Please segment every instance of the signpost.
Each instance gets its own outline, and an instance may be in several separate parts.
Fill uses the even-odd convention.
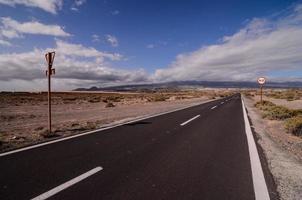
[[[263,103],[263,97],[262,99],[263,92],[262,92],[264,84],[265,84],[266,80],[264,77],[259,77],[257,81],[258,81],[260,88],[260,96],[261,94],[260,100],[262,106]]]
[[[52,67],[55,55],[55,52],[49,52],[45,54],[45,56],[48,66],[48,70],[46,70],[46,75],[48,78],[48,125],[49,135],[50,137],[52,133],[51,128],[51,75],[55,74],[55,69],[53,68]]]

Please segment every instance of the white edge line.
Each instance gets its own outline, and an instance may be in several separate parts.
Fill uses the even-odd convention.
[[[36,197],[32,198],[32,200],[44,200],[60,192],[69,187],[70,187],[75,184],[89,177],[103,169],[103,168],[99,166],[83,174],[68,181],[46,192]]]
[[[62,138],[34,145],[18,149],[6,152],[0,154],[0,158],[1,157],[16,153],[32,149],[47,145],[63,141],[78,137],[102,131],[109,129],[110,129],[132,123],[143,120],[171,113],[186,109],[192,107],[207,103],[210,102],[218,100],[216,99],[214,100],[210,100],[199,103],[181,108],[176,109],[171,111],[164,112],[156,114],[143,117],[119,124],[103,128],[98,129],[91,131],[78,134]]]
[[[186,121],[179,125],[183,126],[192,121],[201,116],[199,115],[196,116]]]
[[[249,151],[250,161],[252,173],[253,182],[255,197],[256,200],[268,200],[270,199],[268,191],[263,172],[259,156],[254,138],[252,132],[250,125],[245,108],[245,105],[243,99],[242,101],[242,106],[245,124],[245,128],[247,139]]]
[[[216,108],[217,106],[218,105],[214,106],[210,109],[212,110]]]

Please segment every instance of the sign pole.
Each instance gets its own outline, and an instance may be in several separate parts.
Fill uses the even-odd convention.
[[[263,97],[262,99],[263,92],[262,91],[263,85],[260,85],[260,96],[261,94],[260,100],[262,106],[263,104]]]
[[[50,74],[51,70],[51,66],[49,62],[48,67],[48,125],[49,135],[53,134],[52,133],[51,126],[51,72]],[[50,53],[48,53],[48,56],[50,56]]]
[[[260,88],[260,102],[262,106],[263,104],[263,87],[266,81],[267,80],[263,77],[259,77],[257,81],[258,81]]]
[[[51,113],[51,75],[54,74],[55,74],[55,69],[53,68],[52,67],[55,55],[55,52],[49,52],[45,54],[45,56],[48,66],[48,70],[46,71],[46,75],[48,79],[48,126],[49,136],[53,135],[52,134],[52,131],[51,126],[52,128]]]

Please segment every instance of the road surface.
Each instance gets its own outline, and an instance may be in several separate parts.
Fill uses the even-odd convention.
[[[253,179],[241,99],[239,94],[229,97],[170,113],[105,130],[95,133],[11,154],[0,157],[0,199],[80,199],[121,199],[125,200],[172,199],[226,199],[251,200],[255,198]]]

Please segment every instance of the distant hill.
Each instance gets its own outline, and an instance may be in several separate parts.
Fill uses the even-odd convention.
[[[260,86],[254,82],[248,82],[214,81],[178,81],[176,82],[159,83],[147,84],[137,84],[125,85],[105,87],[98,87],[94,86],[89,88],[78,88],[73,91],[150,91],[164,89],[174,90],[186,88],[194,88],[198,87],[213,88],[257,88]],[[302,88],[302,82],[270,82],[265,85],[265,87],[270,88]]]

